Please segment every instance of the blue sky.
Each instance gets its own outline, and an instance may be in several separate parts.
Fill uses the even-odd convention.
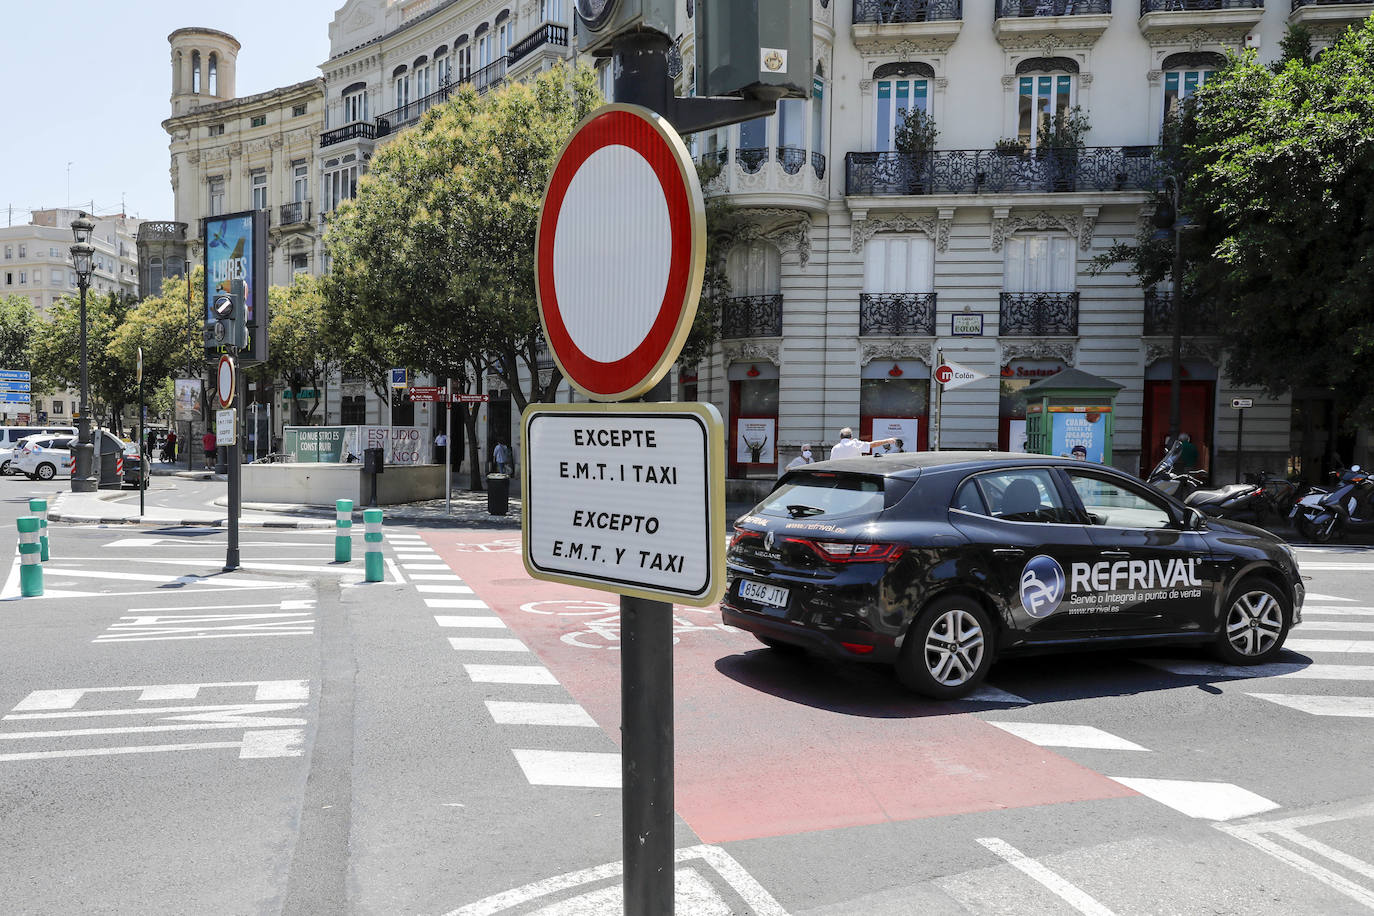
[[[177,0],[42,0],[36,3],[0,0],[4,7],[0,41],[0,86],[3,90],[3,138],[0,142],[0,226],[28,222],[30,208],[95,204],[97,213],[118,212],[123,198],[128,214],[154,219],[172,216],[167,136],[160,123],[169,116],[170,74],[168,35],[177,28],[196,26],[215,28],[233,34],[242,45],[237,64],[237,95],[244,96],[315,77],[328,54],[328,25],[344,0],[221,0],[217,3]]]

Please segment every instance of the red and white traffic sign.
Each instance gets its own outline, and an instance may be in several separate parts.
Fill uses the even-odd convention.
[[[489,401],[489,394],[477,394],[459,393],[455,392],[451,394],[450,399],[452,403],[472,404],[477,403],[485,403]]]
[[[705,214],[702,193],[692,160],[679,135],[665,119],[641,106],[611,104],[594,111],[574,131],[556,163],[547,186],[536,239],[536,285],[541,322],[552,354],[569,383],[596,401],[624,400],[646,392],[666,374],[682,348],[695,316],[703,278],[705,254]]]
[[[413,386],[408,389],[408,396],[411,402],[434,402],[443,400],[443,386]]]
[[[235,395],[236,374],[234,361],[229,355],[222,355],[218,363],[217,372],[217,386],[219,403],[221,408],[229,408],[233,403]]]

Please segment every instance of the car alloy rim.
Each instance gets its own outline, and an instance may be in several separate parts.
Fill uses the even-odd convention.
[[[1282,610],[1275,598],[1267,592],[1257,590],[1242,595],[1233,602],[1227,618],[1227,638],[1238,653],[1248,656],[1258,656],[1269,650],[1279,640],[1283,626],[1283,615]]]
[[[936,618],[927,634],[925,647],[926,665],[933,679],[944,686],[959,686],[973,676],[981,663],[984,651],[984,634],[976,618],[965,610],[950,610]]]

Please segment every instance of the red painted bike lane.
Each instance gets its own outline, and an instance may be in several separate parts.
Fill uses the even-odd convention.
[[[675,768],[677,811],[703,841],[713,843],[973,812],[1134,795],[1130,790],[1070,760],[984,723],[967,711],[987,706],[932,703],[906,694],[893,679],[877,669],[778,656],[748,634],[724,627],[716,610],[674,607]],[[618,596],[530,579],[521,564],[518,534],[484,532],[430,532],[424,538],[531,649],[602,728],[619,741]]]

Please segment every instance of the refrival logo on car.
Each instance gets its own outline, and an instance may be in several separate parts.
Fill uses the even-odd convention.
[[[1061,603],[1065,588],[1065,577],[1061,566],[1051,556],[1037,555],[1026,563],[1020,580],[1020,597],[1023,608],[1031,617],[1044,618],[1053,613]]]

